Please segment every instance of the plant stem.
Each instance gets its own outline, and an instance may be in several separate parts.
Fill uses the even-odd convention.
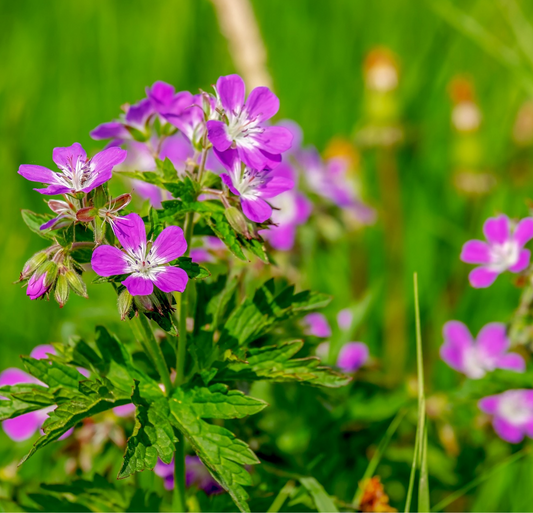
[[[153,361],[165,387],[165,392],[168,396],[172,391],[172,384],[169,372],[160,347],[155,338],[147,317],[140,312],[138,318],[134,318],[134,322],[138,322],[144,333],[141,342]]]
[[[174,511],[185,513],[186,509],[185,476],[185,442],[183,438],[183,434],[180,434],[180,440],[176,444],[176,450],[174,456],[174,478],[175,482],[174,484],[173,507]]]

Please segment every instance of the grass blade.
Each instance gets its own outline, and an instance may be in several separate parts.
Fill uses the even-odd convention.
[[[267,511],[267,513],[278,513],[281,508],[286,500],[288,498],[295,487],[295,480],[289,480],[280,491],[279,493]]]
[[[330,496],[326,492],[321,484],[313,477],[301,477],[300,480],[301,484],[306,488],[313,498],[318,512],[325,513],[338,512],[338,510]]]
[[[406,414],[406,410],[402,409],[396,415],[389,426],[377,449],[373,455],[359,484],[364,483],[373,476],[382,456],[392,437]],[[352,501],[354,509],[358,509],[359,505],[364,489],[359,485]]]

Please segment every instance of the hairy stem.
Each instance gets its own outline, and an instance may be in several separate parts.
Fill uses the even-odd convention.
[[[172,391],[172,384],[169,372],[160,347],[156,340],[147,317],[140,312],[138,317],[134,319],[134,322],[138,322],[140,326],[140,330],[143,335],[141,342],[154,363],[164,385],[166,395],[169,395]]]

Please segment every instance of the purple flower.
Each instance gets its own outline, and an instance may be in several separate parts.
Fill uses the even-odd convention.
[[[207,236],[203,238],[203,247],[199,247],[191,249],[190,254],[192,261],[196,263],[211,262],[215,260],[212,252],[219,253],[226,250],[226,246],[221,240],[216,237],[211,236]]]
[[[114,246],[104,245],[97,247],[93,252],[91,264],[94,271],[101,276],[129,275],[122,283],[131,295],[135,296],[139,295],[143,296],[152,294],[154,285],[164,292],[184,291],[188,280],[187,273],[182,269],[164,265],[183,255],[187,248],[187,244],[182,229],[176,226],[171,226],[164,229],[150,247],[147,243],[144,223],[138,214],[132,213],[115,221],[113,225],[114,232],[125,251],[122,251]]]
[[[2,424],[3,429],[9,438],[16,442],[24,441],[32,437],[41,427],[48,416],[48,412],[52,411],[54,406],[27,413],[17,417],[3,421]],[[41,382],[34,377],[19,369],[15,368],[9,368],[0,373],[0,386],[8,386],[20,384],[37,384],[43,386]],[[48,354],[56,354],[52,345],[42,345],[34,348],[30,356],[37,359],[46,359]],[[69,436],[67,432],[64,437]],[[0,401],[2,400],[0,395]]]
[[[69,225],[77,220],[76,214],[77,212],[76,207],[69,201],[55,200],[51,200],[47,202],[50,209],[58,216],[40,226],[40,230],[45,230],[49,228],[58,229]]]
[[[272,214],[272,207],[264,200],[275,197],[284,192],[291,189],[294,185],[293,181],[282,176],[272,175],[270,171],[266,170],[260,171],[243,166],[239,158],[237,150],[228,149],[221,157],[221,161],[230,174],[222,173],[221,177],[223,181],[229,188],[233,194],[240,196],[243,212],[247,218],[254,222],[261,223],[267,220]]]
[[[204,491],[208,495],[218,494],[224,492],[224,490],[211,475],[198,456],[191,456],[187,455],[185,458],[186,472],[186,486],[189,487],[193,486]],[[164,485],[167,490],[172,490],[174,486],[174,464],[173,460],[170,464],[165,464],[159,459],[154,469],[155,474],[164,479]]]
[[[338,325],[341,330],[347,330],[351,327],[353,320],[353,316],[354,318],[352,311],[348,308],[341,310],[337,315],[337,321]]]
[[[494,282],[498,275],[507,270],[517,273],[526,269],[530,261],[530,251],[524,248],[525,244],[533,238],[533,218],[524,218],[514,227],[506,214],[493,218],[488,218],[483,227],[484,234],[488,242],[473,240],[466,242],[463,247],[460,258],[463,262],[481,265],[470,272],[469,279],[472,286],[476,288],[484,288],[489,286]]]
[[[229,75],[218,78],[216,87],[217,97],[224,111],[224,121],[212,120],[207,122],[208,137],[218,155],[226,152],[233,148],[237,149],[239,157],[249,168],[261,170],[267,168],[273,169],[281,160],[281,153],[290,149],[292,141],[292,135],[289,130],[283,127],[268,126],[264,123],[277,113],[279,106],[279,99],[266,87],[257,87],[250,93],[245,104],[245,83],[239,75]]]
[[[126,151],[116,147],[109,148],[98,153],[93,157],[88,159],[85,152],[79,143],[75,143],[71,146],[53,149],[53,159],[60,170],[59,174],[45,167],[37,165],[20,165],[18,173],[28,180],[48,184],[46,189],[34,189],[45,195],[87,193],[110,179],[113,167],[124,161],[127,155]]]
[[[152,107],[158,114],[162,114],[168,110],[174,98],[175,88],[171,85],[162,81],[156,81],[150,88],[146,88],[147,97],[151,102]]]
[[[449,321],[444,325],[443,332],[445,341],[440,350],[441,357],[449,366],[473,379],[480,379],[487,373],[499,368],[521,372],[525,372],[525,363],[523,357],[516,353],[508,353],[510,343],[506,335],[505,325],[501,323],[490,323],[483,327],[479,333],[476,340],[474,340],[467,327],[459,321]]]
[[[268,230],[261,231],[261,235],[268,239],[273,248],[283,251],[288,251],[294,246],[297,226],[305,223],[311,214],[312,206],[308,199],[294,188],[280,194],[270,202],[277,209],[272,212],[271,220],[276,225],[270,226]],[[295,174],[291,166],[285,163],[282,163],[269,173],[271,177],[280,177],[289,181],[294,181]]]
[[[32,301],[45,295],[49,290],[53,282],[48,284],[46,280],[47,276],[47,272],[39,275],[36,271],[30,278],[27,285],[27,289],[26,293]]]
[[[322,338],[327,338],[331,336],[331,328],[326,318],[323,314],[319,313],[313,313],[306,315],[303,320],[307,327],[307,333],[314,336]]]
[[[533,439],[533,390],[519,389],[515,389],[496,395],[486,397],[480,400],[478,404],[479,408],[484,412],[493,416],[493,426],[496,432],[502,439],[511,443],[518,443],[522,441],[525,435]]]
[[[132,403],[128,404],[127,404],[113,408],[113,411],[117,416],[122,417],[128,417],[133,415],[136,411],[136,406]]]
[[[337,361],[337,365],[343,372],[355,372],[368,360],[369,352],[367,345],[361,342],[349,342],[344,344],[339,353]]]

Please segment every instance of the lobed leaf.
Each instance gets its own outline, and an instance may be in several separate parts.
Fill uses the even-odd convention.
[[[6,420],[12,418],[34,411],[38,410],[56,403],[55,398],[48,388],[35,384],[17,384],[19,385],[4,386],[0,387],[0,421]]]

